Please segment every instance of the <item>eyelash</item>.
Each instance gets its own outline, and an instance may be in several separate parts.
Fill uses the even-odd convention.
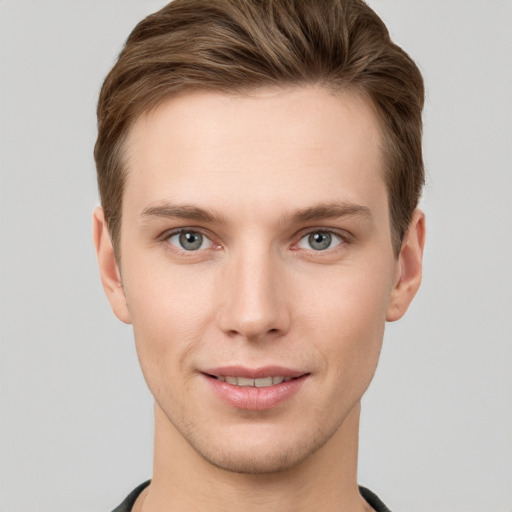
[[[211,249],[217,250],[221,248],[221,245],[213,241],[211,235],[206,234],[201,228],[182,228],[166,232],[159,239],[166,244],[167,249],[176,252],[186,256],[192,256],[201,253],[206,250]],[[316,234],[323,234],[328,235],[334,239],[338,241],[333,247],[328,247],[324,249],[315,249],[311,247],[306,250],[316,254],[329,253],[338,247],[347,244],[351,242],[351,235],[345,231],[341,232],[330,228],[320,228],[309,229],[300,233],[294,237],[297,241],[291,245],[291,249],[295,251],[302,250],[298,246],[300,242],[309,236]],[[170,238],[187,233],[196,234],[200,235],[210,243],[209,247],[203,248],[199,248],[195,250],[187,250],[170,242]]]
[[[177,252],[181,255],[187,256],[189,257],[202,252],[208,249],[216,249],[220,248],[220,244],[213,243],[212,237],[199,228],[182,228],[166,232],[159,238],[165,245],[167,249],[175,253]],[[195,250],[187,250],[184,248],[170,242],[170,238],[188,233],[201,235],[205,241],[209,241],[209,247],[203,248],[204,249],[199,248]]]
[[[329,252],[333,250],[337,247],[346,243],[347,243],[347,237],[338,232],[331,229],[323,228],[318,229],[310,230],[300,236],[299,240],[293,245],[298,248],[294,250],[300,250],[299,244],[304,240],[309,239],[305,242],[309,244],[309,248],[305,248],[305,250],[310,250],[317,254],[322,253]],[[310,246],[312,242],[311,237],[314,235],[319,235],[319,234],[328,236],[328,247],[316,249]],[[331,245],[332,243],[336,243],[332,246]]]

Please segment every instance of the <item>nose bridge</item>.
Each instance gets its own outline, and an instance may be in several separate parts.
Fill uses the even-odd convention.
[[[239,335],[247,339],[257,339],[269,334],[277,335],[286,332],[288,328],[288,310],[279,283],[282,278],[280,274],[280,260],[271,247],[253,241],[239,248],[227,257],[221,286],[223,290],[223,305],[221,313],[221,329],[230,335]]]

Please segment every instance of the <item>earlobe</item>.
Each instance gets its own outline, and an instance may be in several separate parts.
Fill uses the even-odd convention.
[[[131,317],[127,306],[125,294],[122,283],[121,276],[110,237],[108,226],[105,219],[103,209],[99,207],[94,211],[93,218],[93,239],[96,250],[98,264],[103,287],[115,316],[125,323],[131,323]]]
[[[407,232],[403,240],[397,264],[398,266],[398,275],[390,297],[386,320],[391,322],[399,319],[404,315],[418,290],[422,279],[422,267],[423,253],[425,241],[425,218],[424,214],[420,209],[415,210]]]

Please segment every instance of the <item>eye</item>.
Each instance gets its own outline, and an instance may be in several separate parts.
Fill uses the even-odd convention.
[[[338,235],[332,232],[326,231],[315,231],[308,234],[301,238],[297,246],[302,249],[312,249],[316,251],[323,251],[335,247],[343,242],[342,238]]]
[[[173,234],[167,239],[170,244],[181,250],[188,251],[196,251],[212,247],[212,242],[200,232],[189,230],[184,230]]]

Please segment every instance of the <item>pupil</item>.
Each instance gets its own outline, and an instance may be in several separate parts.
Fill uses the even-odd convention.
[[[321,232],[312,233],[309,237],[309,242],[311,247],[315,250],[321,250],[325,249],[329,247],[331,243],[331,236],[329,233]]]
[[[196,250],[200,248],[202,244],[202,235],[199,233],[190,232],[180,233],[180,244],[184,249],[191,250]]]

